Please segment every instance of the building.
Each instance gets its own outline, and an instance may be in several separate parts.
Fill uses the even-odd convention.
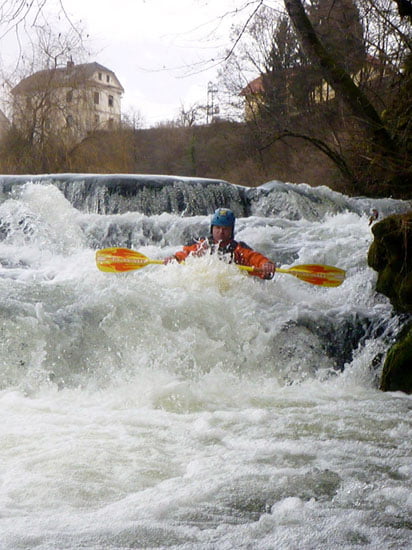
[[[264,98],[265,89],[264,84],[264,78],[262,74],[256,78],[248,83],[246,87],[241,90],[240,94],[244,99],[244,107],[245,119],[248,121],[253,120],[254,118],[259,116],[259,108]]]
[[[298,85],[298,77],[304,73],[298,68],[289,68],[270,73],[262,74],[250,82],[241,90],[240,94],[244,99],[245,120],[252,120],[260,117],[262,106],[270,95],[272,101],[276,101],[282,111],[290,115],[297,112],[296,103],[293,92],[294,88]]]
[[[22,80],[11,92],[13,97],[13,124],[18,128],[24,131],[33,141],[42,139],[51,134],[56,135],[68,141],[79,141],[92,132],[100,130],[111,130],[120,124],[121,116],[121,97],[124,90],[114,72],[96,62],[76,65],[71,60],[66,67],[39,71]]]
[[[265,101],[268,92],[282,101],[286,113],[290,115],[299,113],[299,105],[317,105],[335,100],[336,94],[332,86],[322,76],[310,79],[310,67],[296,67],[292,69],[286,69],[270,74],[262,74],[250,82],[241,90],[240,94],[245,100],[245,120],[251,120],[259,116],[260,108]],[[368,55],[361,69],[350,75],[356,84],[367,90],[374,90],[374,96],[378,93],[383,94],[392,81],[396,73],[393,67],[383,63],[372,56]],[[298,88],[302,91],[298,102],[296,98]],[[276,94],[270,89],[277,85]]]

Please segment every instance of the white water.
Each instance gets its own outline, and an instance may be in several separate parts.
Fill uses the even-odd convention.
[[[347,269],[347,280],[339,288],[318,288],[281,273],[272,281],[259,281],[211,257],[189,261],[185,265],[151,266],[125,275],[104,274],[95,269],[94,249],[105,246],[109,228],[117,227],[120,243],[126,231],[132,247],[155,259],[177,250],[185,234],[208,228],[209,216],[186,218],[167,213],[149,218],[139,213],[105,216],[76,211],[55,187],[28,184],[0,203],[0,299],[0,548],[5,550],[170,548],[189,549],[399,549],[412,547],[412,472],[412,398],[404,394],[379,392],[377,382],[385,353],[400,324],[386,298],[373,292],[376,274],[366,266],[366,254],[373,237],[368,222],[369,202],[359,198],[356,209],[327,214],[318,219],[268,215],[269,197],[255,206],[254,216],[237,220],[237,237],[283,264],[326,263]],[[405,208],[388,200],[379,202],[379,209]],[[299,208],[294,197],[284,211]],[[348,200],[333,194],[331,200]]]

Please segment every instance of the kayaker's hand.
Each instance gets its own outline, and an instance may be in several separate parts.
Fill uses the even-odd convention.
[[[169,256],[171,257],[167,257],[163,259],[163,264],[166,264],[164,265],[171,263],[172,261],[176,261],[176,257],[174,256]]]
[[[266,262],[266,263],[260,266],[259,270],[266,276],[273,276],[276,270],[275,264],[274,264],[271,262]]]
[[[209,243],[206,241],[202,241],[204,242],[200,243],[196,251],[195,251],[191,253],[193,256],[200,257],[204,255],[209,249]]]

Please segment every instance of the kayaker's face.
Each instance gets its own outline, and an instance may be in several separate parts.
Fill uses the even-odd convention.
[[[212,229],[212,235],[214,242],[218,243],[219,241],[220,245],[224,246],[228,244],[232,238],[232,227],[223,226],[219,226],[215,225]]]

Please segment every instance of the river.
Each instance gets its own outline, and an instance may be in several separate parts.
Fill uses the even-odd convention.
[[[239,549],[404,549],[412,547],[412,397],[399,392],[383,393],[377,387],[385,354],[405,320],[394,314],[388,299],[374,291],[376,273],[366,265],[367,252],[373,238],[368,220],[371,208],[377,208],[381,217],[411,208],[404,200],[351,198],[327,189],[273,182],[252,191],[218,183],[210,190],[205,182],[157,183],[141,189],[131,176],[127,193],[105,186],[110,177],[97,177],[86,185],[82,176],[67,176],[65,183],[30,177],[3,178],[0,205],[0,546],[1,550],[101,549],[120,550],[136,548],[212,550]],[[216,205],[231,207],[237,212],[236,237],[269,256],[280,266],[315,263],[337,266],[348,271],[343,285],[333,288],[315,286],[279,272],[272,281],[261,281],[211,256],[188,260],[186,264],[152,265],[124,274],[101,273],[95,266],[95,250],[108,246],[127,246],[157,260],[171,254],[190,238],[208,233],[210,214]]]

